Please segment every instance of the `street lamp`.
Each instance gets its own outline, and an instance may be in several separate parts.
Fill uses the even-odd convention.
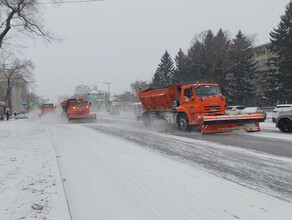
[[[100,83],[107,84],[108,88],[108,102],[109,108],[108,106],[108,111],[110,111],[110,84],[112,83],[108,82],[102,82]]]

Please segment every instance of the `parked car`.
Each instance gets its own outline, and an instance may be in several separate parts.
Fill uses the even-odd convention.
[[[229,114],[238,114],[246,108],[245,106],[239,105],[237,106],[228,106],[226,109],[226,113]]]
[[[292,134],[292,110],[290,111],[286,111],[280,112],[278,118],[277,116],[275,123],[276,121],[276,127],[280,129],[282,133],[283,132],[291,132]]]
[[[259,107],[248,107],[246,108],[240,112],[240,114],[253,113],[260,113],[264,115],[264,120],[266,120],[267,115],[265,111]]]
[[[277,117],[278,117],[280,112],[284,112],[292,110],[292,104],[280,104],[282,105],[278,105],[273,109],[272,114],[272,120],[274,123]]]

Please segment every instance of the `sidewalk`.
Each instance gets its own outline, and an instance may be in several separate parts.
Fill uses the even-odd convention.
[[[62,185],[61,179],[57,165],[55,154],[46,125],[31,124],[26,120],[15,120],[14,118],[10,121],[4,121],[0,125],[0,180],[0,220],[17,219],[43,219],[64,220],[69,219],[68,211]]]

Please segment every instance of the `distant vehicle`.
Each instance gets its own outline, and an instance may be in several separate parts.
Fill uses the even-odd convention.
[[[280,112],[283,112],[292,110],[292,104],[282,104],[278,105],[273,109],[272,114],[272,120],[274,123],[277,117],[278,117]]]
[[[275,121],[276,123],[276,127],[280,129],[282,133],[283,132],[291,132],[292,134],[292,110],[288,111],[286,111],[280,112],[278,117],[277,117]]]
[[[255,113],[260,113],[264,115],[264,120],[266,120],[267,115],[265,111],[259,107],[247,107],[241,111],[240,114]]]
[[[241,105],[237,105],[239,106],[227,106],[226,110],[226,114],[238,114],[243,111],[246,107]]]
[[[136,117],[136,120],[141,120],[143,116],[143,111],[144,113],[143,107],[141,102],[136,102],[134,103],[133,104],[133,110]]]
[[[4,113],[4,111],[6,103],[4,102],[0,102],[0,119],[3,120],[4,120],[5,111]]]
[[[54,111],[55,113],[55,108],[54,104],[50,103],[46,103],[44,104],[43,104],[40,106],[41,112],[39,116],[41,116],[49,112],[53,113]]]

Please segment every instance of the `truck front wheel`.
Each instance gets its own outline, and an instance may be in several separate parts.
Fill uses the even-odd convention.
[[[186,115],[183,114],[179,114],[177,120],[178,128],[183,131],[189,131],[190,128],[188,118]]]

